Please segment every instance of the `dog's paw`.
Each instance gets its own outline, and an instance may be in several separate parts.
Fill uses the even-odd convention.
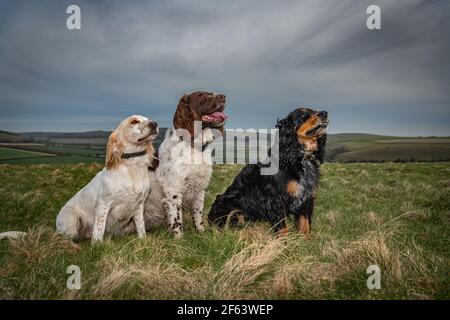
[[[173,234],[175,239],[180,239],[184,236],[183,235],[182,231],[174,231]]]
[[[198,232],[204,232],[205,231],[205,227],[202,225],[197,225],[196,228]]]
[[[99,244],[103,242],[103,237],[101,236],[93,236],[91,240],[91,244],[94,245]]]

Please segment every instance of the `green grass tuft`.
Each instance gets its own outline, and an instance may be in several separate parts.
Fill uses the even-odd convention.
[[[306,239],[292,231],[287,237],[279,239],[270,232],[267,223],[250,224],[243,228],[220,231],[210,228],[201,235],[194,230],[190,217],[186,215],[184,239],[175,240],[163,229],[152,230],[143,241],[134,236],[108,240],[93,247],[88,241],[76,245],[54,234],[55,217],[63,204],[94,176],[102,168],[99,164],[21,166],[15,165],[0,165],[0,231],[19,230],[30,232],[22,240],[0,241],[0,298],[7,299],[243,299],[265,298],[286,299],[449,299],[450,231],[450,163],[413,163],[403,164],[386,163],[382,164],[325,164],[318,196],[311,238]],[[241,167],[236,165],[215,166],[213,178],[207,193],[205,212],[207,212],[216,195],[224,191]],[[68,265],[79,265],[82,273],[82,290],[68,290],[66,286]],[[381,269],[381,290],[370,290],[366,288],[367,266],[377,264]]]

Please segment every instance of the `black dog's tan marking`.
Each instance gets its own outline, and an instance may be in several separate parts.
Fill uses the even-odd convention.
[[[300,108],[291,112],[288,116],[277,123],[279,131],[279,155],[272,155],[272,157],[278,156],[279,162],[279,171],[273,175],[261,175],[262,164],[251,164],[244,167],[224,193],[216,197],[208,216],[209,222],[223,228],[229,212],[236,211],[243,215],[246,221],[267,221],[271,223],[275,231],[282,235],[287,233],[286,217],[293,214],[298,232],[308,235],[310,231],[317,186],[319,178],[319,168],[324,159],[328,116],[326,112],[319,112],[306,108]]]
[[[292,196],[295,197],[299,196],[301,191],[301,187],[298,181],[294,180],[290,180],[292,181],[289,181],[286,188],[286,192]]]
[[[310,229],[310,223],[309,219],[302,214],[300,214],[297,218],[296,223],[297,231],[306,235],[307,236],[309,235]]]
[[[317,136],[315,135],[315,131],[320,129],[320,125],[322,120],[319,116],[315,115],[311,115],[305,123],[298,127],[296,131],[298,138],[299,143],[303,145],[306,151],[310,152],[314,152],[317,148]]]

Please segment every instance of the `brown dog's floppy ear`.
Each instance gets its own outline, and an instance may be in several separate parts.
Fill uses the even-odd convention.
[[[183,104],[188,105],[190,102],[190,95],[186,94],[185,94],[181,97],[180,102],[181,103],[185,103]]]
[[[110,136],[108,142],[106,152],[106,167],[107,169],[111,169],[115,168],[120,164],[124,146],[123,142],[119,140],[119,139],[115,130]]]
[[[193,110],[189,104],[190,100],[190,95],[183,95],[178,104],[173,120],[173,125],[175,129],[184,129],[190,133],[192,140],[194,136],[194,121],[197,120]]]

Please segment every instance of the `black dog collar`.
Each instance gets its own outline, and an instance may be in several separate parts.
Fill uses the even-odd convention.
[[[147,152],[148,151],[144,150],[143,151],[131,153],[123,153],[121,156],[122,159],[127,159],[143,156],[147,154]]]

